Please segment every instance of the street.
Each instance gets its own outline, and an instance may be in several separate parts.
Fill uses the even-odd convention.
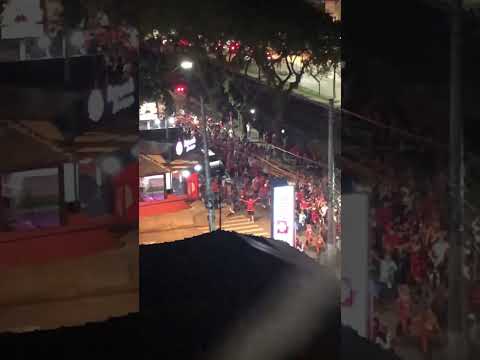
[[[11,331],[26,331],[34,329],[50,329],[65,326],[81,325],[90,322],[102,321],[109,318],[121,316],[139,311],[138,294],[138,234],[131,233],[123,238],[124,247],[89,256],[41,265],[16,267],[11,269],[3,268],[0,274],[0,332]]]
[[[140,235],[139,242],[141,245],[170,242],[192,237],[209,232],[207,216],[207,211],[200,200],[190,205],[190,209],[180,211],[173,214],[168,214],[145,218],[140,218]],[[222,208],[222,230],[231,231],[258,236],[270,237],[270,220],[268,211],[258,211],[256,222],[252,225],[244,212],[240,212],[232,216],[228,216],[228,209]],[[219,213],[217,209],[216,223],[218,229],[220,225]]]

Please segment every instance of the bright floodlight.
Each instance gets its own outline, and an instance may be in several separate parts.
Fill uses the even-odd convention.
[[[175,123],[175,117],[172,116],[168,118],[168,121],[170,125],[174,125]]]
[[[190,176],[190,171],[186,170],[183,170],[181,174],[182,174],[182,177],[187,178]]]
[[[202,170],[202,166],[200,164],[196,164],[194,167],[194,170],[198,172],[200,172]]]
[[[180,67],[185,70],[189,70],[193,68],[193,62],[188,60],[185,60],[181,62]]]
[[[251,110],[250,108],[250,113],[253,114],[255,114],[256,111],[253,107]]]
[[[281,129],[281,133],[284,134],[285,133],[285,129]]]

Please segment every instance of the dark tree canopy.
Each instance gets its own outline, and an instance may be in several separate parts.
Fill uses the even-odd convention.
[[[287,96],[298,87],[310,64],[320,65],[339,60],[339,26],[326,14],[317,10],[306,2],[286,3],[269,0],[260,2],[251,0],[236,2],[229,0],[212,0],[205,2],[185,1],[180,8],[176,1],[166,0],[159,7],[154,1],[144,1],[150,5],[141,7],[141,34],[152,37],[155,29],[159,47],[164,49],[163,55],[173,57],[178,61],[183,55],[194,60],[197,75],[203,73],[203,89],[209,88],[207,99],[214,104],[213,94],[222,95],[225,81],[232,78],[232,74],[249,73],[255,65],[260,77],[272,91],[272,100],[276,105],[275,123],[281,123]],[[217,79],[206,79],[207,73]],[[218,109],[218,103],[212,106]]]

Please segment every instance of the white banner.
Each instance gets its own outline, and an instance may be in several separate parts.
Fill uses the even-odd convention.
[[[292,246],[294,246],[295,238],[295,193],[294,186],[281,186],[273,188],[273,192],[272,237],[273,239],[286,242]]]
[[[342,324],[349,326],[358,332],[360,336],[367,338],[369,333],[370,307],[369,278],[369,205],[368,194],[356,194],[342,195],[342,279],[341,310]]]

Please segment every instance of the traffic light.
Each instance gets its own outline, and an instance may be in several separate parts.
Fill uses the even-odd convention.
[[[180,84],[175,86],[175,93],[178,95],[182,95],[182,96],[186,95],[187,89],[186,85],[182,84]]]

